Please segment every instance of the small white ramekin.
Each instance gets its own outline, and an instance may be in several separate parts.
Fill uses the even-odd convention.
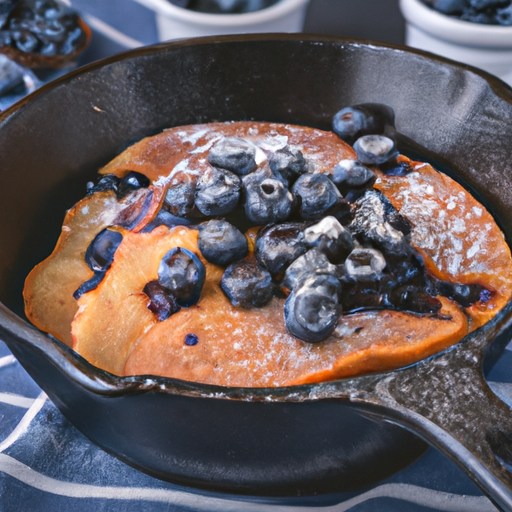
[[[212,14],[193,11],[178,7],[165,0],[135,0],[155,12],[157,26],[160,42],[172,39],[227,34],[282,32],[298,32],[302,30],[309,0],[281,0],[272,6],[255,12],[239,14]]]
[[[420,0],[400,0],[401,11],[406,21],[406,45],[432,52],[448,58],[480,68],[498,77],[512,86],[512,27],[479,24],[459,20],[439,13],[428,7]]]

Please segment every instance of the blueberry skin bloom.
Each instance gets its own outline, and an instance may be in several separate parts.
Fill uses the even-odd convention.
[[[246,217],[255,224],[265,224],[278,222],[286,220],[290,216],[294,201],[293,195],[281,181],[273,177],[268,169],[263,169],[244,177],[243,182],[246,196],[245,207]]]
[[[287,268],[282,285],[288,289],[293,290],[299,287],[303,281],[316,275],[325,274],[336,276],[340,273],[338,267],[330,263],[325,254],[315,248],[307,252],[298,258]]]
[[[255,155],[255,149],[253,145],[242,139],[234,137],[221,139],[209,152],[208,157],[208,162],[213,166],[228,170],[240,176],[248,174],[256,168]]]
[[[255,258],[249,258],[233,264],[226,269],[221,280],[221,288],[227,297],[234,306],[240,306],[247,309],[257,308],[262,307],[270,301],[274,292],[274,287],[270,273],[258,265]]]
[[[206,216],[223,215],[233,210],[237,205],[239,201],[241,188],[241,182],[237,175],[225,170],[219,169],[208,169],[197,182],[196,191],[195,203],[197,207]]]
[[[398,156],[395,144],[391,139],[382,135],[368,135],[358,138],[353,147],[359,160],[362,164],[378,165],[382,164]]]
[[[296,181],[291,190],[294,195],[301,199],[300,214],[303,219],[316,219],[320,217],[339,202],[343,201],[341,194],[331,180],[325,174],[304,174]]]
[[[269,165],[274,175],[289,186],[295,182],[298,177],[306,172],[306,162],[302,153],[300,150],[285,146],[285,147],[273,153],[269,159]]]
[[[308,250],[308,246],[304,238],[304,230],[306,225],[303,223],[284,223],[264,228],[258,235],[255,247],[255,256],[259,264],[268,270],[274,276],[278,276],[283,273],[292,262],[302,255]]]
[[[195,208],[195,185],[191,183],[182,183],[170,187],[167,191],[162,208],[174,216],[181,217],[185,217],[191,214]]]
[[[342,185],[348,187],[360,187],[368,183],[375,175],[373,171],[356,160],[345,159],[340,161],[334,168],[332,178],[333,182],[338,185]]]
[[[325,340],[334,330],[338,322],[341,312],[338,296],[341,290],[341,285],[336,277],[329,275],[318,275],[305,280],[296,290],[294,290],[285,302],[285,321],[288,331],[295,337],[306,342],[315,343]]]
[[[185,248],[177,247],[168,251],[161,260],[158,270],[158,279],[160,284],[171,294],[175,297],[179,306],[189,307],[198,301],[204,284],[206,274],[204,265],[195,254]]]
[[[246,257],[248,253],[248,243],[247,239],[238,229],[228,222],[223,220],[211,220],[200,225],[199,228],[198,247],[205,259],[211,263],[221,266],[225,266],[242,259]]]
[[[316,224],[307,228],[304,232],[304,237],[309,246],[318,248],[318,250],[325,254],[331,263],[340,264],[354,248],[354,241],[350,230],[342,226],[337,219],[331,216],[327,216]]]

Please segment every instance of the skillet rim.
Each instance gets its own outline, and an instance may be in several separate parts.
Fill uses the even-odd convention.
[[[41,331],[0,303],[0,332],[3,337],[13,337],[19,342],[39,351],[72,380],[85,389],[101,396],[114,397],[153,392],[177,395],[244,401],[300,402],[325,398],[341,398],[346,395],[348,389],[354,388],[383,379],[390,375],[439,357],[484,334],[500,323],[506,324],[506,318],[512,314],[512,299],[494,318],[456,343],[433,355],[406,366],[387,371],[310,384],[276,387],[243,387],[212,385],[153,375],[119,376],[112,374],[93,365],[61,341]],[[389,50],[415,54],[435,62],[475,74],[484,79],[497,97],[512,104],[512,88],[500,79],[480,69],[425,51],[401,45],[381,42],[366,39],[348,38],[330,35],[301,33],[297,34],[270,33],[215,36],[173,40],[130,50],[94,62],[74,70],[46,84],[0,113],[0,134],[2,127],[36,100],[40,99],[56,88],[92,71],[129,59],[171,51],[175,48],[212,44],[221,44],[233,42],[283,41],[360,46],[385,51]],[[493,343],[492,339],[485,342],[486,349]]]

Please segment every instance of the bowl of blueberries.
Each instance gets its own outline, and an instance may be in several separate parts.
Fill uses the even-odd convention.
[[[406,21],[406,45],[429,51],[482,69],[500,78],[508,84],[512,84],[512,4],[510,0],[400,0],[401,11]]]
[[[162,41],[181,38],[243,33],[301,32],[309,0],[136,0],[140,3],[154,11],[155,15],[159,38]]]

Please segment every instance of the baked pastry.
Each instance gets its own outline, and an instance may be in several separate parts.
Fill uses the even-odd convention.
[[[214,123],[176,127],[132,145],[101,170],[103,177],[66,215],[61,236],[52,255],[36,267],[27,278],[24,293],[27,317],[39,328],[69,345],[94,365],[118,375],[152,374],[217,385],[256,387],[302,384],[399,368],[437,353],[491,319],[512,297],[512,260],[509,248],[491,215],[460,184],[426,164],[399,155],[391,139],[359,130],[346,137],[339,117],[334,119],[338,134],[306,127],[257,122]]]

